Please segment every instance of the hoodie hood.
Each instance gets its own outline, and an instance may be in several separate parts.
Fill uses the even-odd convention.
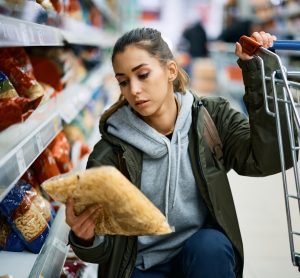
[[[152,158],[158,158],[164,156],[168,151],[165,141],[166,137],[157,131],[141,119],[134,113],[129,105],[127,104],[120,108],[109,117],[106,122],[107,126],[107,132],[121,139],[137,148]],[[175,93],[180,108],[174,128],[172,140],[178,136],[173,136],[179,132],[180,132],[180,139],[187,137],[191,122],[191,108],[193,101],[193,95],[188,92],[184,95],[179,93]]]

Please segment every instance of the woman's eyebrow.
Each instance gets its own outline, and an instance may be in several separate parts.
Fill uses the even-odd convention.
[[[131,69],[132,73],[133,72],[146,65],[149,65],[145,63],[143,63],[139,65],[134,67],[134,68]],[[116,78],[118,76],[122,76],[126,74],[123,73],[117,73],[115,74]]]

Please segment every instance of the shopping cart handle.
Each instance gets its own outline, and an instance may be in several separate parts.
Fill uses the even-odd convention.
[[[273,46],[272,45],[271,49],[280,50],[293,50],[300,51],[300,41],[288,40],[276,40],[278,41],[274,41]]]
[[[250,37],[244,35],[240,37],[239,42],[241,44],[243,51],[244,52],[252,57],[255,53],[262,45],[260,44],[255,40]]]
[[[239,42],[243,48],[243,52],[247,53],[248,55],[253,56],[255,53],[262,45],[260,44],[252,38],[244,35],[240,37]],[[278,40],[273,42],[273,46],[268,49],[272,50],[289,50],[300,51],[300,41],[288,40]]]

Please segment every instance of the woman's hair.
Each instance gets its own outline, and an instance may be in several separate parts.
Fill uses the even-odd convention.
[[[172,53],[168,45],[162,38],[160,32],[154,29],[150,28],[136,28],[126,33],[119,38],[115,44],[113,49],[112,56],[112,63],[117,53],[123,52],[127,46],[133,45],[148,52],[151,55],[159,59],[164,66],[168,61],[172,60],[176,62]],[[189,78],[186,72],[178,65],[178,73],[177,77],[173,82],[174,87],[174,91],[183,93],[186,91]]]

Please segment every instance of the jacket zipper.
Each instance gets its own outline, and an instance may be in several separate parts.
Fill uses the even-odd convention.
[[[201,176],[207,188],[208,188],[208,184],[206,179],[204,173],[202,165],[200,156],[199,155],[200,153],[199,144],[197,144],[197,150],[198,158],[198,162],[201,174]],[[197,104],[198,108],[199,108],[204,104],[200,101],[197,101]],[[196,113],[197,113],[195,118],[198,119],[199,113],[199,109],[198,110],[197,108]],[[197,127],[195,127],[196,130],[195,131],[197,132]]]
[[[133,256],[135,252],[134,252],[132,247],[132,251],[129,258],[125,268],[124,269],[120,277],[122,278],[122,277],[126,278],[125,273],[126,275],[126,271],[131,263],[132,259]],[[132,269],[129,277],[130,277],[133,271],[134,267]],[[133,244],[133,248],[134,246],[136,244]],[[128,242],[127,240],[127,244],[128,245]],[[127,248],[129,247],[127,246]]]
[[[216,221],[218,223],[217,219],[216,218],[213,205],[211,202],[210,196],[209,194],[208,183],[204,174],[204,173],[201,161],[200,152],[200,144],[196,144],[197,146],[196,145],[197,150],[198,158],[196,163],[199,165],[200,171],[200,178],[202,178],[203,183],[207,190],[208,197],[207,204],[206,203],[208,210],[209,210],[211,215]],[[201,101],[197,101],[197,108],[195,112],[196,116],[195,119],[198,119],[199,115],[199,107],[200,109],[203,104]],[[197,124],[194,126],[195,130],[195,131],[197,135]],[[203,198],[204,200],[205,203],[205,198]],[[211,206],[211,210],[210,208]]]

